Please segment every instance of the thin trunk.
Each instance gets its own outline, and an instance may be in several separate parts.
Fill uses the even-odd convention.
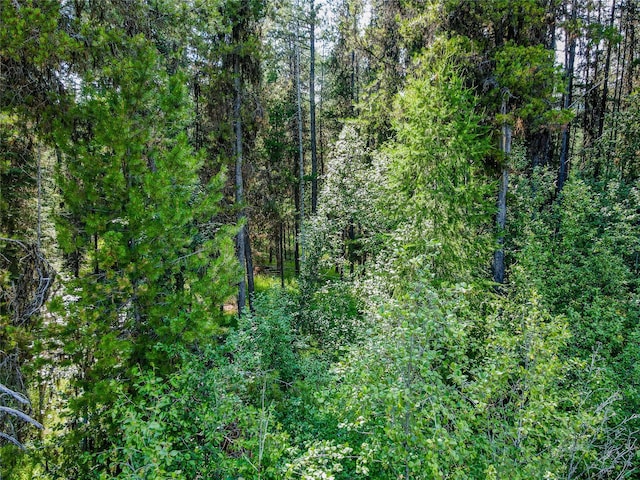
[[[563,109],[569,109],[572,103],[574,74],[574,67],[576,48],[576,33],[567,31],[566,37],[569,43],[569,47],[566,58],[565,74],[567,79],[567,91],[564,96]],[[562,135],[562,141],[560,157],[560,168],[557,181],[557,192],[561,192],[568,175],[570,128],[569,124],[565,126]],[[572,28],[575,28],[575,23],[577,16],[577,0],[573,0],[572,4],[571,21]]]
[[[311,212],[315,215],[317,208],[318,186],[318,171],[317,158],[316,135],[316,115],[315,92],[315,26],[316,18],[314,0],[310,0],[311,19],[310,28],[310,74],[309,87],[310,109],[310,129],[311,151],[311,173],[312,177],[311,206]]]
[[[357,55],[355,49],[352,52],[352,65],[353,69],[352,80],[353,107],[354,114],[355,112],[356,106],[359,100],[358,84],[359,74],[359,68]],[[353,38],[356,39],[358,38],[358,16],[354,14],[353,19]]]
[[[279,228],[278,242],[279,266],[279,270],[281,283],[281,287],[284,288],[285,284],[284,259],[285,244],[284,231],[284,223],[280,221]]]
[[[300,258],[300,244],[299,240],[300,234],[299,222],[296,222],[295,226],[294,257],[294,267],[296,275],[300,275],[300,263],[301,265]]]
[[[296,254],[301,264],[304,259],[304,248],[303,244],[304,232],[304,161],[303,136],[302,117],[301,82],[301,76],[300,72],[301,62],[301,58],[299,42],[299,35],[296,35],[296,67],[295,71],[296,79],[297,115],[298,148],[299,190],[299,215],[297,238],[297,242],[298,250]],[[299,28],[297,24],[296,33],[299,34]]]
[[[273,233],[274,235],[274,241],[276,260],[276,270],[279,276],[281,267],[281,224],[279,221],[274,227]]]
[[[608,91],[609,81],[608,79],[610,71],[611,61],[612,41],[608,39],[604,71],[603,76],[603,90],[601,99],[601,103],[599,111],[598,138],[602,137],[604,128],[607,101],[609,92]],[[615,0],[612,3],[611,14],[609,24],[609,29],[612,30],[614,24],[616,4]]]
[[[42,233],[42,148],[40,144],[38,144],[37,153],[37,246],[39,251],[41,249]]]
[[[591,88],[590,81],[590,65],[591,47],[589,39],[585,39],[584,54],[584,84],[583,88],[584,106],[584,111],[582,117],[582,127],[584,138],[582,152],[582,158],[581,160],[583,164],[585,163],[586,151],[585,147],[587,147],[588,137],[588,129],[589,89]],[[588,7],[585,22],[585,26],[588,27],[590,23],[590,10]]]
[[[623,41],[618,43],[616,47],[616,70],[612,110],[614,114],[613,117],[613,123],[610,135],[610,140],[614,145],[616,141],[618,133],[618,121],[621,105],[623,88],[625,77],[626,64],[627,42],[628,38],[624,34]],[[622,10],[621,15],[619,28],[621,32],[624,31],[624,27],[623,23],[624,17],[624,10]]]
[[[593,146],[596,135],[596,125],[598,116],[597,107],[598,92],[599,56],[599,49],[597,45],[592,44],[592,40],[587,39],[584,96],[584,106],[583,129],[584,134],[583,147],[583,154],[582,163],[587,164],[589,160],[589,149]],[[587,27],[591,26],[592,22],[600,23],[602,10],[600,1],[598,10],[597,21],[592,18],[593,14],[591,5],[587,5],[587,16],[586,23]],[[594,166],[596,173],[598,169],[597,161]]]
[[[349,246],[347,252],[349,259],[349,267],[350,275],[353,276],[354,274],[354,262],[355,254],[354,250],[355,234],[355,229],[353,221],[351,221],[348,230],[348,238]]]
[[[95,258],[94,265],[94,274],[97,275],[99,274],[99,270],[98,255],[99,245],[98,234],[94,233],[93,237],[94,243],[93,248],[94,246],[94,254]]]
[[[505,275],[504,246],[504,231],[506,224],[506,201],[508,186],[508,160],[511,150],[511,126],[504,122],[502,129],[501,149],[504,154],[503,165],[497,205],[498,208],[496,221],[499,234],[498,242],[499,248],[494,252],[493,265],[493,276],[496,283],[503,284]],[[502,102],[501,113],[506,116],[507,110],[507,100],[505,97]]]
[[[283,226],[284,230],[283,235],[284,235],[283,242],[283,257],[285,261],[289,261],[289,253],[291,249],[290,234],[290,227],[287,221]],[[294,193],[294,197],[296,197]]]
[[[255,290],[254,277],[254,269],[253,265],[251,245],[248,224],[245,224],[245,254],[246,260],[247,282],[247,289],[249,306],[251,311],[253,312],[253,295]]]
[[[299,228],[301,219],[300,210],[300,197],[294,187],[294,203],[296,214],[295,212],[294,225],[293,232],[289,231],[288,239],[291,244],[291,238],[293,235],[293,247],[294,267],[296,275],[300,275],[300,248],[299,244],[300,234],[300,228]]]
[[[243,205],[244,200],[242,168],[243,164],[243,139],[241,113],[242,95],[242,83],[240,73],[240,60],[237,54],[234,60],[234,79],[235,95],[233,113],[234,119],[235,141],[235,204],[239,207],[237,219],[242,225],[237,235],[236,242],[236,248],[239,264],[242,272],[238,287],[238,315],[241,316],[246,304],[246,254],[245,242],[246,230],[244,223],[245,217],[245,213]]]
[[[324,66],[325,62],[321,60],[321,69],[320,92],[320,101],[319,105],[320,115],[320,122],[318,127],[319,145],[319,174],[320,176],[324,175],[325,170],[324,165],[324,150],[322,113],[323,111],[323,99],[324,81],[325,77],[324,74],[325,70]],[[324,58],[324,48],[321,55],[321,59],[325,59]]]
[[[291,222],[285,222],[284,227],[284,237],[283,241],[284,247],[284,257],[285,261],[291,261],[291,253],[293,249],[293,244],[291,239],[291,235],[292,227]],[[292,226],[295,228],[295,225]]]
[[[628,18],[628,31],[626,37],[628,37],[629,51],[629,58],[627,64],[628,71],[626,74],[627,84],[626,93],[631,94],[633,90],[634,69],[636,66],[636,59],[634,58],[635,36],[635,26],[636,4],[633,2],[629,2],[631,3],[627,6],[628,10],[627,16]]]
[[[195,112],[194,125],[194,144],[197,151],[202,148],[201,136],[200,105],[200,87],[198,81],[198,76],[196,75],[194,79],[194,83],[193,90],[195,104],[194,107]]]

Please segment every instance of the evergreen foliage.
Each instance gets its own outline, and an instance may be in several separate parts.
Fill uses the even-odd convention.
[[[486,129],[482,125],[481,117],[476,113],[477,103],[473,95],[464,85],[464,79],[452,60],[462,45],[454,40],[450,42],[439,41],[422,57],[416,61],[419,66],[407,82],[405,89],[398,98],[398,117],[395,121],[396,138],[389,148],[389,188],[391,201],[389,207],[397,234],[402,238],[405,256],[399,259],[401,265],[408,266],[412,262],[424,263],[437,280],[468,281],[482,273],[484,256],[479,252],[487,251],[488,240],[480,233],[489,221],[487,199],[490,189],[481,164],[491,150]]]
[[[115,59],[100,72],[92,72],[76,104],[55,130],[57,145],[66,160],[58,173],[64,206],[59,219],[58,237],[63,251],[77,259],[76,274],[65,286],[69,301],[58,301],[57,311],[66,318],[60,325],[52,325],[53,332],[60,338],[64,355],[76,370],[74,385],[81,393],[70,404],[72,425],[83,417],[82,424],[72,430],[73,437],[81,436],[89,450],[100,450],[102,442],[109,439],[118,419],[105,416],[122,382],[135,390],[130,369],[156,367],[162,373],[173,369],[164,352],[158,353],[157,345],[192,345],[198,342],[208,342],[218,327],[219,308],[229,293],[237,272],[230,258],[232,229],[215,224],[223,177],[214,178],[208,185],[201,185],[198,174],[201,160],[191,149],[183,132],[188,120],[182,75],[163,75],[154,49],[141,36],[131,38],[127,57]],[[88,474],[92,465],[70,465],[69,478]],[[76,449],[77,441],[70,439],[67,447]]]

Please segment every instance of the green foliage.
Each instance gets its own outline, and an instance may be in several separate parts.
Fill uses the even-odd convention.
[[[637,195],[636,188],[631,189],[616,181],[600,185],[591,185],[574,178],[563,191],[562,203],[555,206],[548,216],[541,216],[536,223],[521,219],[532,224],[529,231],[534,238],[526,237],[518,240],[526,244],[518,257],[523,271],[540,285],[544,285],[544,298],[554,310],[569,316],[578,329],[575,333],[579,347],[591,351],[599,342],[607,345],[607,349],[618,350],[622,339],[617,336],[634,323],[630,295],[636,282],[634,271],[635,256],[638,249],[636,215],[633,198]],[[522,188],[518,193],[524,202],[528,191]],[[557,231],[553,231],[554,225],[550,222],[557,222]],[[557,245],[548,245],[552,241]]]
[[[159,338],[168,344],[180,339],[189,342],[210,331],[212,315],[230,290],[224,284],[230,270],[231,232],[217,229],[210,223],[217,212],[222,178],[218,177],[209,185],[201,185],[198,177],[199,157],[193,154],[181,130],[186,119],[184,107],[185,93],[180,76],[164,77],[157,72],[157,58],[143,39],[132,40],[133,55],[114,62],[93,85],[87,84],[83,97],[69,116],[74,119],[57,130],[60,148],[65,152],[67,161],[60,173],[60,182],[66,210],[60,219],[60,236],[63,248],[70,253],[76,250],[88,251],[86,267],[94,273],[90,276],[83,271],[74,288],[82,288],[81,309],[91,305],[92,315],[100,313],[122,324],[119,330],[130,332],[144,350],[143,339]],[[219,291],[213,295],[209,284],[217,277],[221,278]],[[93,87],[107,81],[115,83],[119,89]],[[153,121],[148,115],[154,111]]]
[[[337,473],[338,475],[344,470],[342,462],[349,458],[353,450],[349,447],[344,445],[337,445],[332,441],[317,441],[309,444],[303,454],[297,457],[290,463],[286,464],[286,479],[300,478],[307,480],[314,480],[335,479]],[[292,450],[292,453],[298,453],[298,450]]]
[[[301,312],[303,317],[310,319],[304,325],[307,332],[311,333],[315,341],[319,342],[324,351],[337,353],[341,347],[353,344],[359,340],[365,331],[365,325],[362,313],[363,309],[363,304],[358,297],[352,286],[344,282],[334,282],[328,281],[315,291],[306,309]]]
[[[154,48],[142,37],[134,37],[127,42],[128,55],[112,57],[105,68],[88,74],[77,102],[56,125],[56,140],[65,160],[58,176],[65,208],[59,218],[59,241],[64,251],[76,259],[76,277],[67,282],[66,291],[73,296],[66,302],[58,301],[57,310],[65,319],[52,325],[52,333],[64,339],[64,353],[77,370],[76,385],[83,393],[70,402],[71,418],[83,417],[87,421],[73,430],[72,436],[82,436],[89,452],[113,437],[114,422],[105,415],[118,390],[119,382],[130,382],[130,367],[155,365],[162,371],[171,370],[170,361],[154,347],[158,345],[189,345],[209,338],[216,330],[219,307],[231,291],[237,268],[233,259],[232,230],[215,224],[223,177],[215,177],[209,185],[202,185],[198,176],[201,158],[192,151],[183,132],[188,120],[186,95],[182,75],[165,75]],[[74,471],[74,452],[66,459]],[[75,450],[73,439],[66,446]]]
[[[603,145],[606,149],[607,155],[603,159],[605,166],[604,171],[619,171],[622,178],[628,183],[632,183],[640,177],[640,163],[637,153],[640,149],[640,92],[636,92],[628,96],[625,100],[626,108],[613,115],[613,124],[609,127],[610,131],[604,138],[614,138],[614,142],[609,142],[604,139],[606,143]],[[613,160],[611,157],[613,149]]]
[[[343,129],[327,162],[323,187],[320,193],[318,214],[309,220],[305,230],[304,242],[307,249],[301,277],[302,282],[313,283],[317,281],[320,273],[334,268],[343,275],[348,271],[353,274],[365,260],[374,258],[382,248],[381,234],[384,230],[385,212],[378,210],[383,192],[381,187],[385,180],[384,174],[380,167],[364,144],[364,140],[356,126],[347,124]]]
[[[516,250],[512,253],[518,265],[512,271],[513,281],[518,285],[533,285],[541,295],[541,300],[552,313],[566,315],[572,334],[572,339],[567,346],[567,353],[586,360],[597,354],[602,367],[606,372],[607,392],[612,393],[624,385],[623,406],[626,416],[637,409],[639,380],[629,358],[637,354],[637,345],[634,341],[638,330],[637,285],[638,281],[636,259],[638,254],[637,189],[618,181],[612,181],[596,184],[577,178],[570,179],[563,190],[561,201],[548,208],[548,198],[553,195],[553,173],[538,170],[531,180],[518,179],[515,187],[514,208],[521,214],[514,219],[510,230]]]
[[[364,344],[353,349],[341,364],[336,367],[336,383],[322,396],[329,411],[340,420],[340,441],[354,450],[355,466],[351,460],[350,470],[355,468],[356,474],[373,478],[436,478],[440,469],[454,476],[457,466],[441,464],[440,451],[445,457],[454,458],[464,454],[464,449],[455,439],[459,429],[469,429],[462,423],[448,423],[462,421],[463,411],[469,409],[455,391],[463,382],[468,365],[464,353],[467,322],[457,318],[454,312],[446,313],[439,309],[440,299],[430,292],[419,292],[405,304],[389,304],[377,316]],[[447,414],[457,402],[462,410],[457,411],[457,417]]]
[[[135,397],[121,391],[118,399],[109,413],[118,427],[118,431],[109,450],[96,454],[98,478],[104,479],[209,478],[279,478],[278,462],[283,453],[286,437],[273,421],[273,407],[264,404],[257,408],[244,402],[241,393],[247,380],[240,369],[219,352],[209,349],[193,354],[179,348],[161,347],[161,353],[172,358],[179,358],[182,365],[167,377],[160,376],[154,371],[134,371]],[[243,365],[247,370],[253,366]]]
[[[232,158],[233,63],[240,59],[247,200],[254,244],[266,251],[294,218],[296,143],[292,78],[280,73],[294,67],[290,27],[301,11],[286,2],[273,3],[270,56],[258,56],[263,0],[61,2],[50,0],[0,0],[0,236],[33,235],[36,159],[57,157],[57,238],[64,277],[60,292],[49,306],[43,331],[29,332],[10,318],[14,287],[30,266],[13,247],[1,246],[0,301],[0,355],[29,351],[31,383],[40,382],[35,417],[48,421],[34,452],[22,455],[2,446],[2,475],[14,478],[410,479],[522,479],[631,478],[637,461],[637,412],[640,407],[639,212],[637,94],[632,93],[634,48],[624,24],[634,13],[625,2],[609,26],[579,16],[605,17],[608,7],[580,6],[576,20],[567,20],[577,2],[530,0],[345,1],[339,8],[334,53],[321,70],[322,98],[319,160],[324,171],[317,214],[303,226],[301,276],[284,290],[265,280],[250,312],[222,329],[222,309],[239,277],[228,218],[235,212],[219,206],[230,196],[219,168]],[[558,193],[554,166],[531,169],[528,155],[545,156],[516,142],[507,160],[496,151],[491,126],[508,122],[529,146],[554,142],[554,127],[569,125],[573,113],[556,108],[562,84],[551,48],[551,33],[565,16],[568,29],[585,48],[586,77],[584,135],[572,125],[573,138],[584,141],[583,165],[570,158],[575,173]],[[486,281],[491,249],[495,162],[511,169],[506,232],[507,281],[498,295]],[[618,110],[595,140],[610,105]],[[268,61],[265,89],[260,86],[262,60]]]
[[[477,105],[474,96],[464,85],[463,77],[452,61],[459,47],[459,42],[442,40],[433,47],[432,55],[426,55],[420,66],[412,75],[404,91],[398,98],[395,126],[397,137],[389,146],[387,207],[395,225],[392,243],[396,245],[401,242],[403,251],[398,259],[398,268],[405,269],[413,262],[423,263],[438,281],[470,280],[482,272],[490,243],[488,238],[480,232],[489,219],[487,196],[491,190],[482,170],[482,161],[490,151],[487,132],[481,125],[483,119],[475,112]]]
[[[460,34],[469,36],[482,43],[483,51],[489,50],[496,46],[500,47],[506,40],[516,40],[519,44],[528,45],[538,43],[546,33],[545,28],[549,19],[548,14],[557,2],[549,2],[538,0],[490,0],[483,2],[467,2],[463,0],[444,0],[445,11],[449,14],[449,27]]]
[[[555,93],[561,89],[561,71],[554,63],[554,52],[541,45],[523,46],[511,41],[505,44],[495,55],[495,69],[496,81],[500,88],[495,91],[497,105],[501,102],[501,95],[507,92],[508,96],[515,96],[518,107],[510,114],[533,131],[537,129],[551,124],[558,125],[566,124],[570,118],[566,118],[566,112],[549,109],[549,101]]]
[[[166,374],[159,369],[141,369],[135,366],[130,373],[130,385],[113,385],[114,400],[99,415],[111,426],[107,446],[83,459],[102,478],[224,478],[281,478],[282,463],[289,440],[277,420],[282,414],[276,411],[285,391],[305,369],[297,353],[296,339],[292,330],[292,300],[284,293],[274,290],[256,297],[254,303],[255,313],[243,316],[236,330],[231,333],[221,347],[207,346],[191,351],[179,345],[157,344],[154,357],[172,359],[175,368]]]
[[[484,307],[486,317],[478,317],[473,292],[461,288],[439,293],[418,287],[411,297],[389,304],[381,310],[364,344],[353,348],[334,370],[335,382],[318,397],[325,409],[340,422],[332,444],[313,444],[289,469],[318,469],[317,450],[331,448],[333,461],[341,466],[323,466],[337,478],[485,478],[563,478],[571,465],[584,474],[598,464],[610,466],[607,459],[610,452],[602,446],[594,433],[604,424],[610,425],[611,406],[585,407],[582,402],[584,391],[568,384],[569,368],[579,370],[585,367],[567,362],[560,354],[569,339],[567,324],[562,318],[549,316],[531,291],[528,300],[515,298],[496,302]],[[625,468],[622,463],[610,468]]]
[[[265,294],[257,295],[253,302],[255,311],[243,316],[239,321],[237,329],[230,334],[226,342],[225,349],[234,362],[249,375],[246,379],[247,385],[251,384],[253,389],[246,400],[257,402],[259,395],[255,392],[260,392],[265,382],[278,389],[278,381],[284,385],[292,382],[297,375],[298,361],[294,345],[295,336],[293,315],[294,307],[293,299],[286,293],[275,290]]]

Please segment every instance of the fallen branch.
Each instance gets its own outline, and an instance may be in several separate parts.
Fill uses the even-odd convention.
[[[12,443],[20,448],[20,449],[25,450],[25,449],[24,445],[17,440],[11,436],[0,432],[0,438],[2,438]]]
[[[29,400],[23,395],[8,388],[2,384],[0,382],[0,393],[2,393],[6,394],[10,396],[19,403],[27,405],[30,404]]]
[[[18,410],[8,407],[0,405],[0,412],[4,412],[16,416],[40,429],[44,428],[42,424],[37,421],[33,419],[28,415]]]

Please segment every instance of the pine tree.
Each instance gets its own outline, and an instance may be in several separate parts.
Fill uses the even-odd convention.
[[[65,353],[77,370],[74,386],[82,393],[71,404],[73,436],[82,435],[84,449],[92,451],[109,439],[109,420],[102,415],[113,399],[119,381],[125,384],[133,365],[171,370],[171,360],[154,346],[207,342],[216,330],[219,307],[229,293],[237,271],[232,262],[231,232],[216,224],[223,176],[216,177],[207,185],[201,184],[198,175],[202,159],[189,147],[184,130],[189,118],[185,108],[188,104],[182,74],[165,74],[155,49],[141,36],[121,40],[127,54],[112,58],[108,67],[85,76],[82,92],[75,106],[56,124],[55,139],[65,161],[58,175],[64,206],[59,219],[59,239],[64,251],[83,253],[78,277],[65,286],[74,299],[58,307],[66,318],[59,327]],[[77,422],[80,417],[86,419],[82,427]],[[75,448],[71,439],[67,446]]]

